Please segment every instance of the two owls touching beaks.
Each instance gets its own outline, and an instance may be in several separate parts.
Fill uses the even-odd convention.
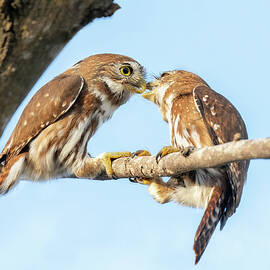
[[[238,138],[247,139],[247,133],[245,125],[239,113],[230,102],[221,95],[212,90],[205,81],[195,74],[181,70],[170,71],[162,74],[160,78],[146,85],[144,68],[136,61],[130,57],[114,54],[97,54],[89,57],[81,61],[43,86],[33,97],[25,108],[16,126],[0,156],[0,193],[5,194],[22,179],[42,180],[58,178],[71,175],[95,178],[98,165],[95,159],[87,154],[87,144],[100,125],[109,119],[117,108],[123,104],[135,93],[142,93],[144,97],[157,104],[163,118],[169,125],[172,146],[164,147],[158,155],[159,159],[172,152],[181,150],[206,147],[224,143],[235,140],[236,134]],[[199,261],[218,223],[223,227],[230,216],[234,213],[240,202],[243,187],[247,174],[249,160],[231,163],[219,168],[198,169],[172,178],[166,183],[160,178],[135,181],[149,184],[149,191],[155,200],[161,203],[172,201],[188,206],[206,208],[195,236],[194,249],[196,257],[195,264]],[[129,151],[128,152],[104,153],[100,157],[105,166],[108,175],[113,177],[112,159],[130,155]],[[147,87],[150,92],[143,93]]]

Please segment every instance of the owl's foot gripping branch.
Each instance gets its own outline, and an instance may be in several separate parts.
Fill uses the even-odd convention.
[[[206,147],[194,150],[187,158],[181,152],[169,154],[160,160],[158,164],[156,161],[156,156],[140,156],[120,158],[117,159],[112,162],[112,166],[113,172],[116,178],[136,178],[134,177],[149,178],[178,175],[190,171],[202,168],[206,168],[219,167],[234,161],[257,159],[270,159],[270,138],[263,138],[265,139],[243,140],[231,142],[214,146]],[[110,179],[106,173],[106,168],[100,156],[96,158],[91,158],[91,174],[89,171],[89,176],[85,175],[83,176],[87,178],[93,178],[97,180],[103,180]],[[96,178],[92,176],[96,174]]]
[[[117,179],[117,178],[114,174],[112,167],[112,161],[119,158],[126,157],[131,157],[132,155],[132,153],[130,152],[106,152],[102,154],[101,155],[100,157],[102,158],[104,165],[106,169],[106,172],[109,178]]]

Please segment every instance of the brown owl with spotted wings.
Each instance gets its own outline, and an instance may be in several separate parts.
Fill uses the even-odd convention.
[[[144,97],[157,104],[164,120],[169,124],[171,139],[171,146],[163,148],[160,152],[157,157],[161,158],[167,154],[175,151],[184,150],[185,153],[191,148],[198,148],[222,144],[230,141],[242,139],[247,139],[247,133],[245,125],[239,113],[233,105],[224,97],[211,89],[205,81],[195,74],[181,70],[176,70],[163,73],[160,78],[149,84],[150,92],[143,94]],[[225,224],[227,219],[234,213],[239,204],[241,198],[243,186],[247,175],[249,161],[241,161],[239,162],[234,162],[219,168],[200,169],[186,173],[176,178],[172,178],[166,183],[159,179],[152,179],[143,182],[149,184],[149,192],[158,202],[163,203],[173,201],[187,206],[205,208],[205,211],[196,233],[194,243],[194,249],[196,257],[195,264],[199,261],[219,221],[221,230]]]
[[[25,108],[12,134],[0,155],[0,193],[6,193],[22,179],[39,180],[57,178],[70,175],[74,175],[78,177],[94,177],[92,170],[95,165],[91,156],[87,154],[87,143],[101,124],[109,119],[117,108],[124,103],[135,93],[142,93],[145,89],[146,84],[144,78],[145,74],[142,66],[130,57],[114,54],[100,54],[91,56],[79,62],[72,67],[43,86],[33,97]],[[108,176],[112,176],[111,159],[130,155],[129,151],[128,152],[106,153],[100,157],[104,161]]]

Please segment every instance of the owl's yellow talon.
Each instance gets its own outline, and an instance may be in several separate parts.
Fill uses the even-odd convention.
[[[138,156],[140,157],[145,156],[151,156],[151,153],[149,151],[145,150],[137,150],[136,152],[132,153],[132,157],[137,157],[135,156],[139,157]],[[138,178],[130,179],[130,181],[134,183],[138,183],[146,185],[150,185],[151,182],[150,179],[144,179],[137,177]]]
[[[164,147],[160,150],[156,156],[156,161],[157,163],[161,160],[160,159],[167,155],[171,153],[178,152],[181,150],[172,146],[166,146]]]
[[[140,183],[146,185],[150,185],[151,183],[152,182],[148,179],[144,179],[140,181]]]
[[[107,152],[102,154],[102,158],[106,169],[106,174],[107,172],[108,177],[113,178],[117,178],[114,175],[114,173],[112,167],[112,162],[115,158],[116,159],[123,157],[131,157],[132,155],[132,153],[130,152]]]
[[[150,152],[146,150],[137,150],[136,152],[132,153],[132,157],[141,156],[139,157],[146,156],[151,156]]]
[[[150,185],[151,184],[151,180],[149,179],[145,179],[137,177],[138,178],[130,179],[131,182],[136,183],[142,184],[145,185]]]

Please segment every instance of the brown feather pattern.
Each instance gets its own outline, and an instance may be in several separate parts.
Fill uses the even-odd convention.
[[[219,221],[221,217],[223,208],[224,200],[224,195],[222,191],[219,187],[214,187],[209,201],[195,235],[193,248],[195,253],[195,264],[197,264],[206,248],[207,245]]]
[[[170,129],[172,146],[182,149],[191,146],[198,148],[219,144],[239,139],[247,139],[247,133],[245,125],[239,113],[236,109],[226,98],[212,90],[207,83],[198,76],[192,73],[182,70],[177,70],[164,73],[161,77],[149,84],[152,94],[149,99],[158,105],[164,120],[168,122]],[[196,256],[196,263],[199,261],[219,221],[221,222],[221,228],[225,225],[226,221],[235,211],[239,204],[241,198],[243,186],[246,179],[249,161],[241,161],[232,163],[220,168],[199,169],[193,172],[186,173],[178,178],[178,182],[170,180],[166,183],[154,180],[149,189],[150,192],[155,199],[160,202],[165,202],[165,198],[188,206],[199,207],[206,207],[203,217],[197,231],[194,241],[194,249]],[[170,190],[163,187],[170,185]],[[177,183],[172,186],[173,181]]]
[[[44,129],[51,124],[57,121],[61,115],[68,111],[71,106],[73,105],[79,94],[83,86],[84,82],[83,78],[79,75],[64,75],[64,74],[56,77],[51,81],[43,86],[33,97],[27,105],[22,114],[11,136],[1,154],[1,156],[6,155],[6,163],[11,158],[16,155],[36,136]]]
[[[130,57],[114,54],[101,54],[91,56],[79,62],[72,67],[43,86],[33,97],[25,108],[10,138],[0,156],[1,167],[0,178],[0,192],[5,193],[21,178],[36,180],[50,179],[67,175],[76,174],[79,170],[84,176],[83,168],[90,167],[87,163],[91,163],[91,158],[87,153],[87,143],[101,124],[109,119],[117,108],[123,104],[145,84],[143,67]],[[121,65],[130,65],[134,72],[128,77],[120,73]],[[19,155],[23,155],[23,159],[16,160]]]

